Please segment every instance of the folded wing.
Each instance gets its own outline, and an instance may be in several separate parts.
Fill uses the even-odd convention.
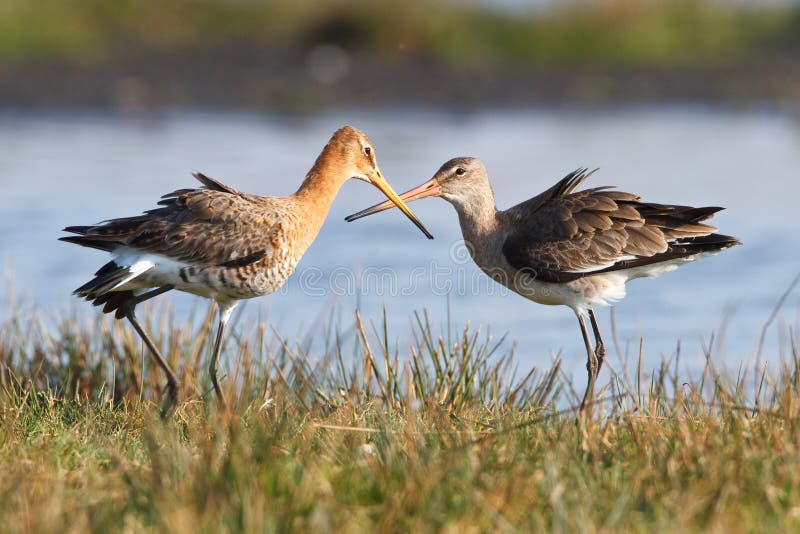
[[[147,211],[143,215],[109,220],[97,225],[68,227],[63,230],[77,235],[60,238],[61,240],[106,251],[114,251],[122,247],[159,255],[188,264],[231,266],[243,266],[261,259],[270,254],[273,248],[272,238],[280,223],[281,215],[269,206],[269,199],[242,193],[200,173],[194,175],[205,187],[193,189],[181,189],[163,196],[158,208]],[[242,231],[250,225],[257,231]]]
[[[580,168],[567,176],[547,191],[504,212],[513,230],[503,244],[503,255],[514,268],[527,270],[540,281],[561,283],[596,274],[656,264],[707,252],[715,252],[739,243],[736,238],[714,233],[717,229],[704,223],[723,207],[694,207],[645,203],[638,196],[606,187],[598,187],[576,192],[576,188],[593,173]]]

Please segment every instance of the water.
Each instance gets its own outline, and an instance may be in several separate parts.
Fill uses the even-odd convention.
[[[409,109],[379,113],[344,110],[313,116],[296,116],[177,112],[148,116],[128,116],[87,113],[38,114],[6,111],[0,117],[0,263],[13,277],[13,292],[23,301],[51,310],[67,311],[77,304],[69,294],[107,260],[103,253],[56,241],[62,227],[135,214],[152,207],[161,194],[194,184],[189,172],[199,170],[247,192],[284,196],[294,191],[334,128],[351,122],[371,135],[384,176],[400,191],[428,179],[445,160],[458,155],[480,156],[489,169],[501,209],[536,194],[578,166],[601,167],[589,185],[616,185],[652,201],[728,207],[714,219],[723,233],[740,236],[746,244],[655,279],[638,280],[628,284],[628,297],[616,307],[620,349],[635,357],[641,337],[647,365],[654,366],[680,342],[682,363],[691,368],[703,363],[702,343],[725,322],[725,343],[718,355],[732,369],[752,360],[760,331],[781,293],[800,269],[797,200],[800,196],[800,124],[788,112],[670,107],[604,110],[504,110],[461,115]],[[456,212],[442,199],[426,199],[412,206],[437,238],[429,242],[395,210],[349,224],[342,217],[382,199],[379,192],[366,184],[353,182],[344,185],[318,238],[306,254],[292,279],[278,294],[248,302],[236,327],[246,332],[258,319],[274,325],[285,339],[294,340],[316,332],[333,312],[345,332],[351,327],[354,308],[377,324],[386,306],[391,334],[402,345],[411,340],[412,311],[427,308],[436,324],[444,326],[449,311],[453,325],[487,326],[496,339],[506,333],[523,365],[545,365],[561,350],[569,368],[580,372],[585,357],[575,318],[567,308],[536,305],[491,283],[471,262],[463,260]],[[795,290],[768,337],[767,352],[776,359],[780,325],[800,326],[800,303]],[[179,314],[206,305],[195,296],[171,295]],[[608,309],[598,314],[610,340]]]

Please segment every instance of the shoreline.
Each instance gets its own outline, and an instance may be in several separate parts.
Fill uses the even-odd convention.
[[[131,57],[126,60],[81,65],[53,62],[0,63],[0,106],[19,108],[47,107],[52,108],[79,107],[127,111],[141,111],[175,107],[260,109],[303,113],[353,106],[384,107],[388,105],[450,108],[456,111],[497,107],[554,107],[567,106],[606,107],[621,104],[662,104],[679,103],[748,105],[761,102],[800,105],[800,61],[792,55],[753,59],[727,65],[704,66],[600,68],[538,67],[509,65],[456,68],[443,63],[401,61],[387,62],[362,54],[346,55],[346,65],[332,78],[316,72],[308,55],[297,52],[274,56],[248,56],[230,51],[204,55],[182,54]]]

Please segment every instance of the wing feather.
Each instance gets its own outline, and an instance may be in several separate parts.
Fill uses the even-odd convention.
[[[502,213],[512,229],[503,245],[503,255],[514,268],[527,270],[544,282],[565,282],[589,275],[688,256],[709,250],[718,250],[738,243],[737,239],[715,234],[716,228],[703,223],[722,207],[694,207],[645,203],[633,194],[601,186],[576,192],[577,187],[592,174],[583,169],[578,169],[538,196]]]
[[[69,227],[64,230],[80,235],[60,238],[65,241],[107,250],[123,246],[168,257],[189,264],[232,266],[243,266],[270,256],[275,246],[275,239],[285,215],[270,198],[244,194],[200,173],[195,173],[195,177],[206,187],[194,189],[180,189],[163,196],[159,203],[161,207],[146,211],[143,215],[114,219],[92,226]]]

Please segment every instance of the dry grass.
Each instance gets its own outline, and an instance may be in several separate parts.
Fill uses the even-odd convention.
[[[324,353],[310,354],[264,329],[232,338],[225,349],[232,364],[223,383],[229,399],[236,399],[229,414],[216,411],[203,368],[208,356],[209,318],[179,323],[165,313],[144,314],[181,377],[183,401],[172,419],[163,425],[156,414],[163,378],[142,368],[141,345],[127,326],[90,315],[63,318],[46,328],[34,312],[15,315],[0,326],[0,522],[4,531],[102,530],[225,531],[518,531],[786,530],[800,528],[800,403],[798,399],[799,345],[790,334],[784,342],[788,359],[770,372],[741,372],[733,377],[715,367],[711,351],[699,377],[679,376],[672,361],[649,374],[641,369],[614,376],[602,392],[592,421],[577,426],[569,407],[575,403],[571,381],[555,366],[516,376],[513,356],[491,341],[466,329],[449,344],[424,315],[418,316],[412,353],[397,355],[391,335],[380,322],[374,330],[357,319],[355,355],[342,354],[341,335],[331,335]]]

